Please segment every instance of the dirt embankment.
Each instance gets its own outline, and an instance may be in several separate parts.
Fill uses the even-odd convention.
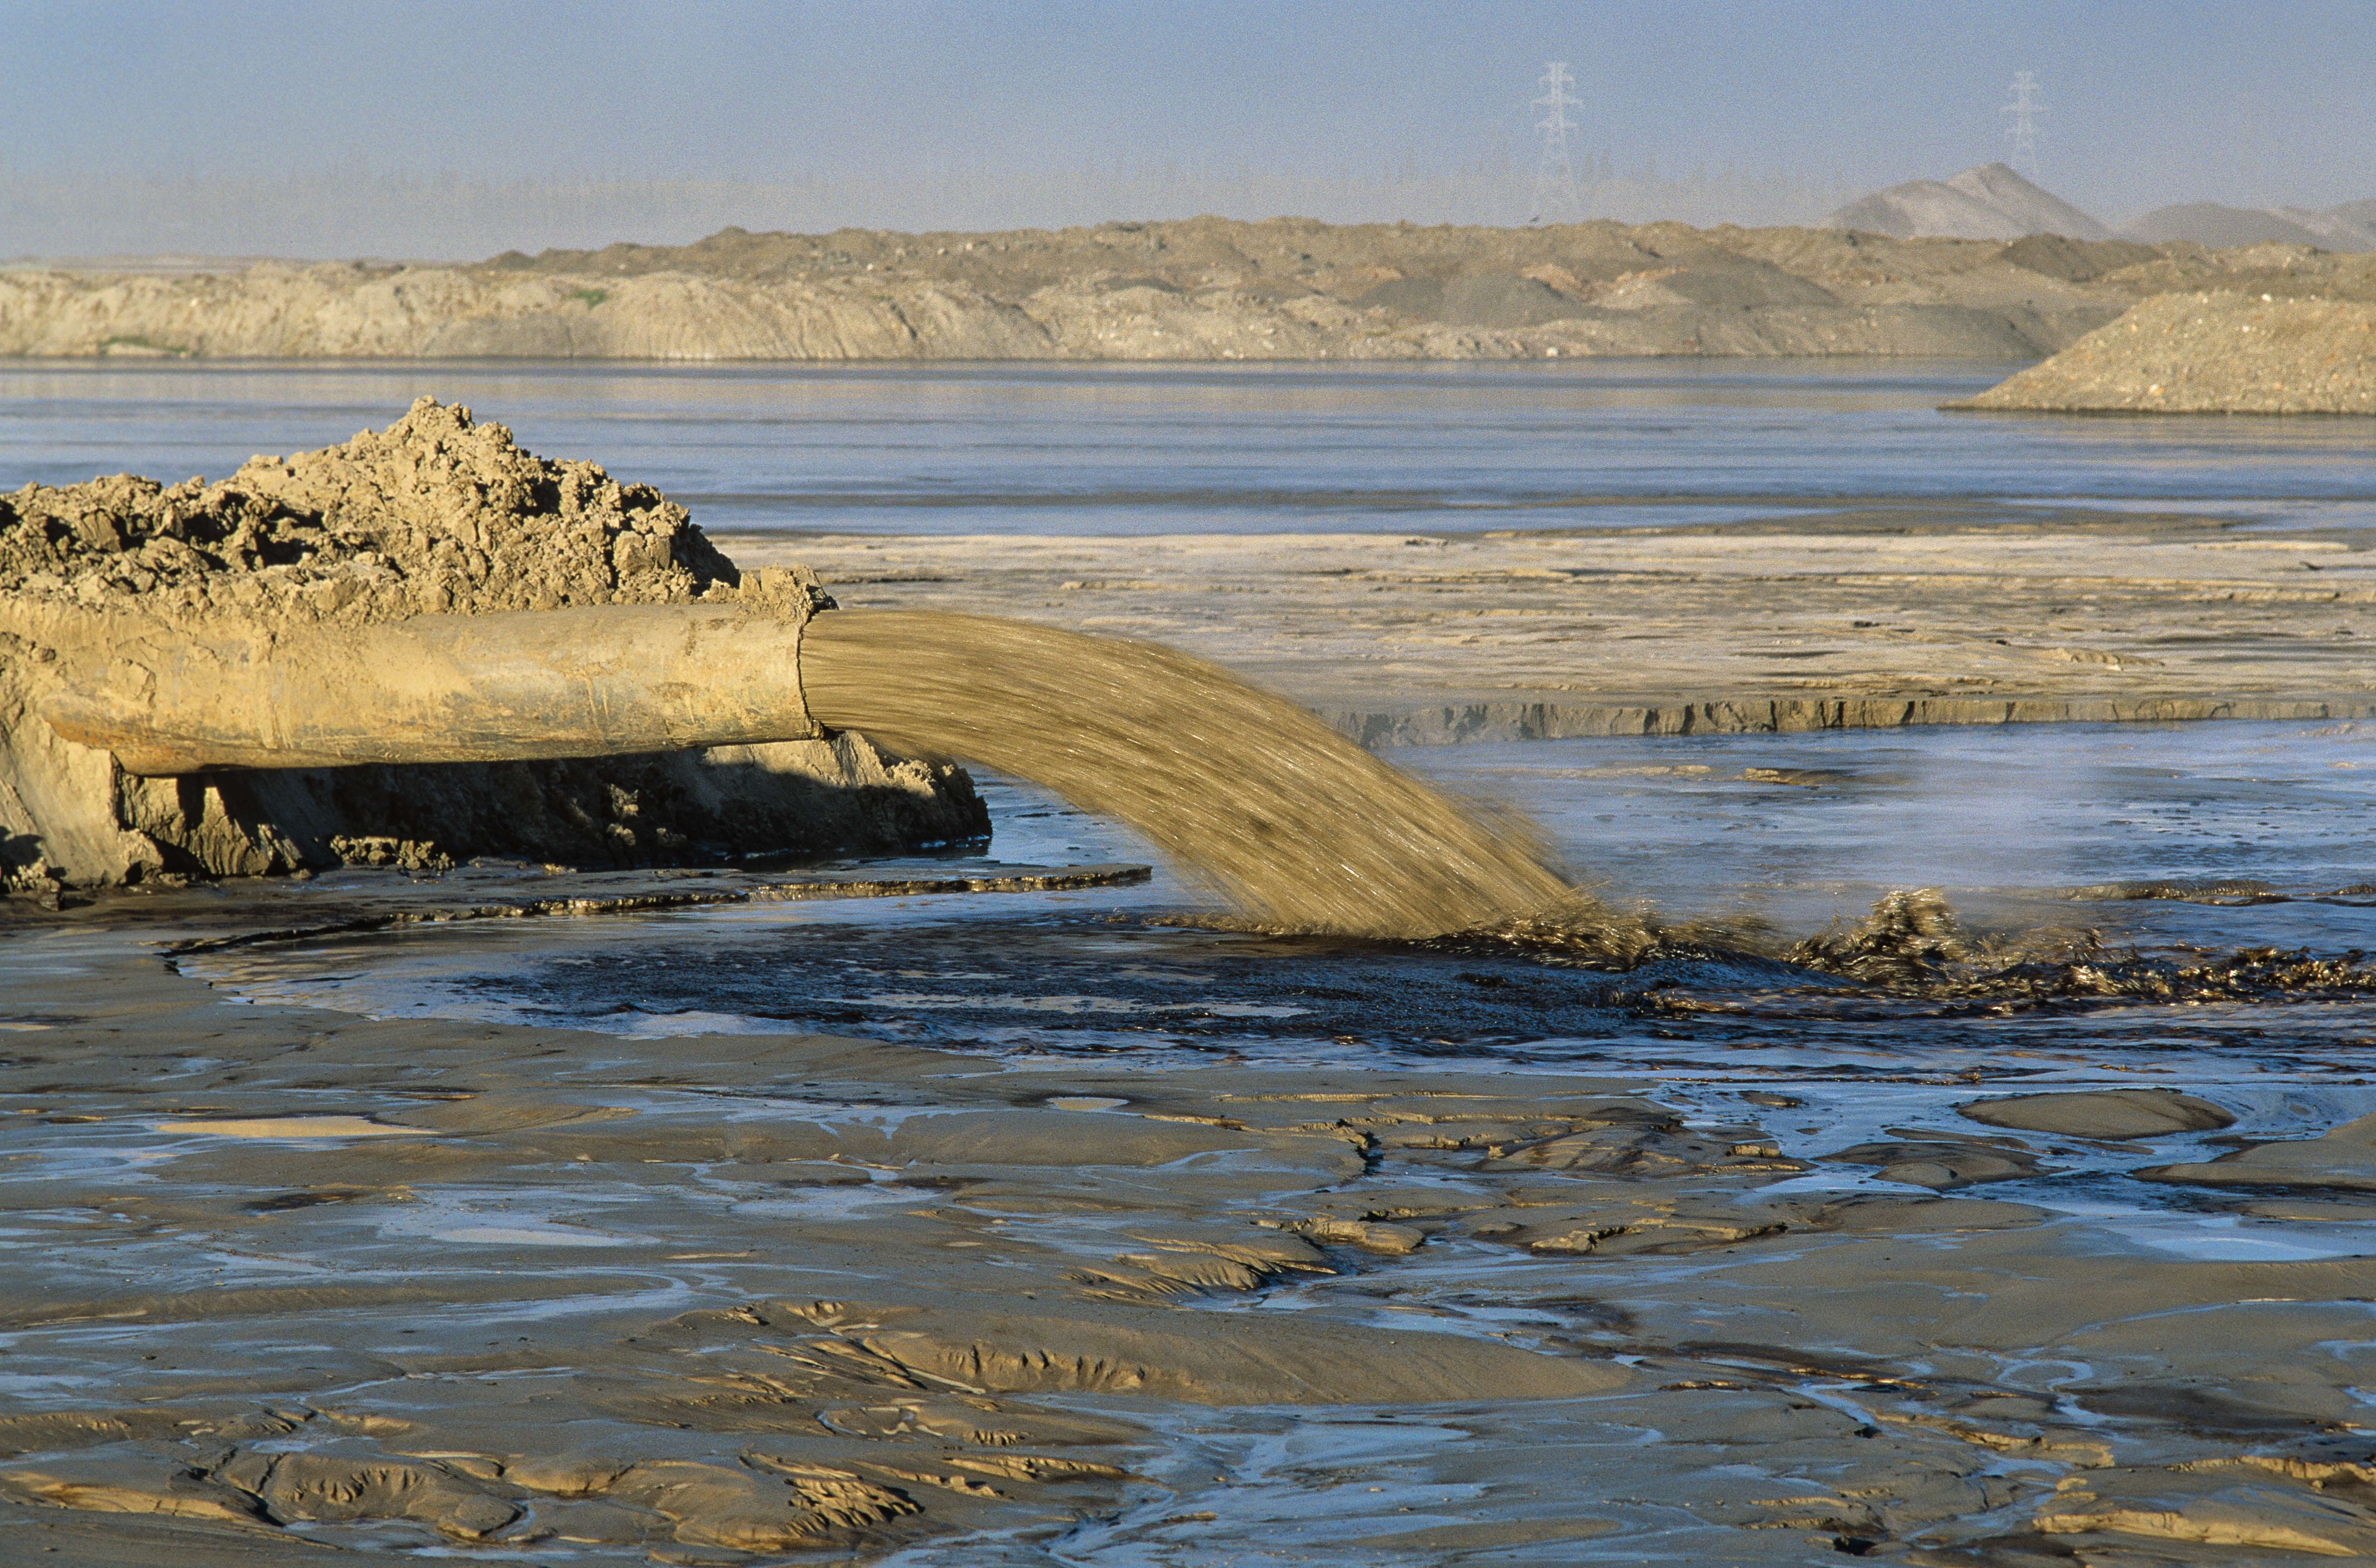
[[[805,612],[823,593],[799,570],[741,574],[679,507],[647,486],[618,483],[592,462],[548,462],[518,448],[507,430],[425,398],[387,430],[293,458],[257,457],[218,484],[118,476],[61,489],[32,485],[0,499],[0,866],[18,883],[104,883],[158,875],[261,873],[341,863],[434,865],[481,854],[600,864],[852,849],[878,851],[986,834],[987,814],[960,770],[885,757],[856,735],[697,752],[503,765],[386,766],[141,778],[124,774],[108,754],[63,741],[33,710],[60,683],[76,640],[113,615],[208,632],[246,626],[267,637],[298,626],[593,604],[747,602]]]
[[[2376,286],[2358,298],[2296,299],[2239,292],[2165,294],[2149,299],[2115,322],[1965,404],[1970,409],[2074,411],[2376,414]],[[2376,285],[2376,263],[2357,268]]]
[[[1465,534],[1004,538],[989,552],[977,538],[742,535],[725,543],[747,567],[802,561],[831,584],[844,612],[881,610],[1015,617],[1153,642],[1215,662],[1330,719],[1370,745],[2052,720],[2362,719],[2376,714],[2376,535],[2317,511],[2279,524],[2210,516],[1977,502],[1799,510],[1751,523]]]
[[[1196,220],[1045,232],[754,234],[731,229],[683,248],[623,245],[448,267],[256,266],[240,273],[178,277],[31,271],[0,275],[0,353],[34,356],[1218,360],[1426,359],[1675,355],[1913,355],[2020,360],[2060,350],[2153,291],[2275,274],[2285,292],[2319,292],[2337,259],[2297,246],[2224,252],[2034,237],[2019,241],[1900,240],[1842,231],[1595,223],[1523,230]]]

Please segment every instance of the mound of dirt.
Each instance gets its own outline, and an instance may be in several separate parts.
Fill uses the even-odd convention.
[[[2136,412],[2312,413],[2376,415],[2376,304],[2346,299],[2290,299],[2225,292],[2162,295],[2148,300],[2069,348],[1959,406],[1967,409]]]
[[[192,479],[172,486],[125,474],[61,488],[31,485],[0,499],[0,595],[67,596],[87,606],[127,599],[151,613],[199,615],[263,610],[310,619],[386,620],[418,613],[555,608],[574,604],[683,602],[740,586],[740,574],[692,523],[687,512],[647,485],[619,483],[594,462],[544,460],[520,448],[504,425],[474,422],[468,409],[422,398],[385,432],[362,432],[343,445],[290,457],[257,457],[219,483]]]
[[[647,864],[744,856],[876,852],[984,837],[988,815],[961,769],[887,757],[856,735],[705,751],[541,763],[389,766],[143,778],[125,775],[107,755],[60,740],[32,709],[62,679],[62,648],[115,614],[199,629],[391,621],[424,613],[479,613],[581,605],[734,601],[802,616],[832,604],[809,574],[796,568],[742,575],[678,506],[649,486],[616,481],[593,462],[544,460],[520,448],[505,428],[425,398],[387,429],[296,457],[255,457],[224,481],[166,484],[125,474],[66,487],[29,486],[0,502],[0,861],[15,883],[40,890],[166,874],[255,874],[353,862],[427,869],[478,856],[516,856],[552,863]]]

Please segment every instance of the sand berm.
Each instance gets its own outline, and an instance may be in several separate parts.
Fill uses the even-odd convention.
[[[2376,414],[2376,303],[2336,299],[2290,299],[2231,292],[2173,293],[2150,299],[2061,352],[1960,406],[1977,410],[2189,413]]]
[[[0,355],[200,358],[472,357],[714,360],[1356,360],[1585,357],[1883,355],[2025,361],[2062,349],[2149,296],[2176,290],[2228,289],[2284,298],[2364,294],[2372,260],[2274,244],[2227,250],[2035,235],[2014,242],[1893,238],[1847,231],[1588,223],[1520,230],[1200,219],[1060,230],[920,234],[847,230],[825,236],[724,231],[694,244],[503,255],[479,264],[266,264],[233,272],[173,277],[37,268],[0,272]]]

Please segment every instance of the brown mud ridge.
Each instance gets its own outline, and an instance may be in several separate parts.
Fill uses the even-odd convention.
[[[0,275],[0,355],[165,357],[482,357],[737,360],[1373,360],[1645,356],[1899,355],[2023,360],[2059,350],[2146,297],[2177,290],[2229,289],[2289,298],[2365,295],[2367,260],[2273,244],[2225,250],[2035,235],[2014,243],[1897,239],[1845,231],[1592,223],[1520,230],[1202,219],[1044,232],[911,234],[856,230],[818,236],[725,231],[691,245],[504,255],[476,266],[260,265],[239,274],[184,277],[25,272]]]
[[[1482,951],[1512,947],[1538,961],[1622,973],[1652,972],[1652,989],[1622,993],[1631,1006],[1674,1014],[1743,1012],[1741,1003],[1669,989],[1657,971],[1700,966],[1735,967],[1764,990],[1755,1005],[1761,1016],[1836,1019],[1992,1016],[2077,1013],[2126,1005],[2355,1000],[2376,994],[2376,968],[2358,949],[2336,955],[2269,947],[2146,953],[2110,946],[2097,929],[2042,925],[1996,930],[1969,928],[1938,889],[1888,892],[1859,920],[1792,940],[1759,921],[1668,922],[1648,912],[1623,917],[1586,900],[1437,939],[1433,945]],[[2322,902],[2369,903],[2365,888],[2321,898]],[[1850,982],[1831,987],[1820,976]]]
[[[1948,1568],[2265,1564],[2376,1556],[2376,1488],[2358,1385],[2376,1261],[2344,1247],[2254,1262],[2197,1257],[2002,1194],[2094,1160],[2204,1220],[2339,1235],[2370,1223],[2376,1117],[2270,1134],[2241,1095],[2155,1087],[2024,1088],[2019,1066],[1939,1083],[1921,1123],[1811,1146],[1800,1093],[1550,1074],[1033,1066],[826,1036],[706,1035],[651,1040],[241,1004],[164,971],[127,941],[62,924],[0,953],[12,1043],[0,1079],[18,1121],[0,1194],[40,1267],[0,1308],[17,1403],[0,1428],[0,1558],[84,1566],[156,1561],[211,1568],[462,1550],[604,1563],[911,1560],[991,1565],[1298,1554],[1315,1562],[1570,1563],[1585,1547],[1644,1563],[1804,1564],[1857,1555]]]

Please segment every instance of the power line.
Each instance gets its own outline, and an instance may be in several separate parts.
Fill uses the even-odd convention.
[[[2012,144],[2010,165],[2034,182],[2038,178],[2037,146],[2040,132],[2037,123],[2049,113],[2037,100],[2038,84],[2035,74],[2026,70],[2017,72],[2011,84],[2011,99],[2000,108],[2001,114],[2012,116],[2004,134]]]
[[[1530,101],[1530,106],[1543,112],[1535,127],[1544,137],[1530,202],[1528,224],[1582,221],[1584,214],[1568,148],[1567,134],[1577,127],[1565,113],[1570,107],[1580,107],[1582,102],[1565,90],[1574,83],[1564,62],[1550,62],[1537,84],[1546,89],[1544,95]]]

